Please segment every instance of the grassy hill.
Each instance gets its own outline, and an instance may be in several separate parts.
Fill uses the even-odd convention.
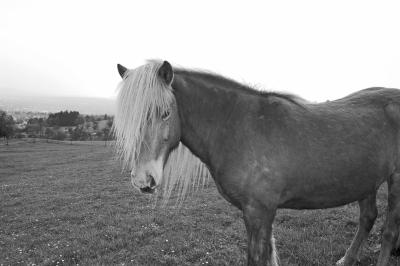
[[[87,142],[78,144],[11,142],[9,146],[0,145],[0,264],[81,265],[244,265],[246,258],[246,233],[241,217],[241,213],[221,198],[213,185],[195,195],[178,210],[170,208],[162,209],[152,209],[152,198],[132,190],[127,173],[121,173],[119,165],[113,159],[112,148]],[[326,210],[304,211],[280,210],[276,219],[274,229],[282,265],[333,265],[344,253],[356,231],[358,216],[358,204],[352,204],[344,207]],[[365,248],[360,266],[376,263],[384,214],[386,193],[384,189],[379,194],[379,217]],[[397,265],[400,261],[392,257],[392,264]]]

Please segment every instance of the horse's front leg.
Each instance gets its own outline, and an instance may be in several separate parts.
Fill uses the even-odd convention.
[[[261,265],[264,266],[278,266],[278,258],[276,253],[274,239],[272,235],[272,225],[276,212],[276,207],[268,208],[255,204],[250,204],[245,208],[243,209],[244,219],[248,236],[248,265],[255,266]]]

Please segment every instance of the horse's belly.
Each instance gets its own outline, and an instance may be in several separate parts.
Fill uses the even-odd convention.
[[[350,149],[345,156],[345,148],[341,148],[340,152],[328,154],[319,154],[320,156],[312,158],[308,164],[302,162],[302,167],[296,166],[296,171],[292,170],[281,174],[284,181],[279,207],[283,208],[304,209],[314,209],[334,207],[343,205],[366,198],[369,194],[374,193],[385,180],[389,177],[393,170],[393,161],[390,155],[392,153],[383,149],[377,149],[377,147],[368,147],[375,152],[363,152],[354,148]],[[319,160],[319,157],[324,158],[325,155],[325,160]]]
[[[294,189],[290,189],[284,192],[279,208],[302,209],[317,209],[341,206],[349,203],[363,199],[370,194],[375,192],[385,179],[367,178],[365,176],[362,178],[353,177],[333,182],[306,182]]]
[[[364,193],[355,195],[350,195],[348,194],[343,197],[338,198],[330,197],[329,198],[320,196],[303,198],[301,197],[295,198],[289,199],[291,200],[286,201],[279,205],[279,208],[298,209],[321,209],[342,206],[347,204],[364,198],[373,192],[369,191]]]

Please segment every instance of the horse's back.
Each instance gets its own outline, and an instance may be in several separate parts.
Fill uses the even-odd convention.
[[[356,92],[336,101],[338,103],[345,104],[349,106],[354,105],[366,109],[370,108],[372,110],[382,110],[384,115],[384,119],[387,119],[393,126],[394,130],[399,131],[400,129],[400,91],[399,89],[379,87],[372,87]]]
[[[356,103],[364,104],[368,105],[369,104],[387,104],[392,102],[396,102],[400,104],[400,91],[399,89],[380,87],[372,87],[370,88],[364,89],[351,94],[343,98],[337,100],[332,102]]]
[[[285,199],[281,203],[281,207],[292,208],[322,208],[338,206],[360,199],[373,192],[393,173],[395,166],[399,165],[396,161],[400,153],[399,145],[400,105],[400,89],[370,88],[355,93],[338,100],[321,104],[307,105],[305,110],[293,115],[296,119],[289,133],[282,130],[281,134],[293,139],[292,146],[287,148],[290,163],[279,166],[286,177]]]

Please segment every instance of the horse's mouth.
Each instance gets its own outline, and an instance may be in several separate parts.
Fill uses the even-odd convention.
[[[151,188],[152,187],[146,186],[148,187],[140,188],[140,190],[142,193],[153,194],[155,190],[155,187]]]

